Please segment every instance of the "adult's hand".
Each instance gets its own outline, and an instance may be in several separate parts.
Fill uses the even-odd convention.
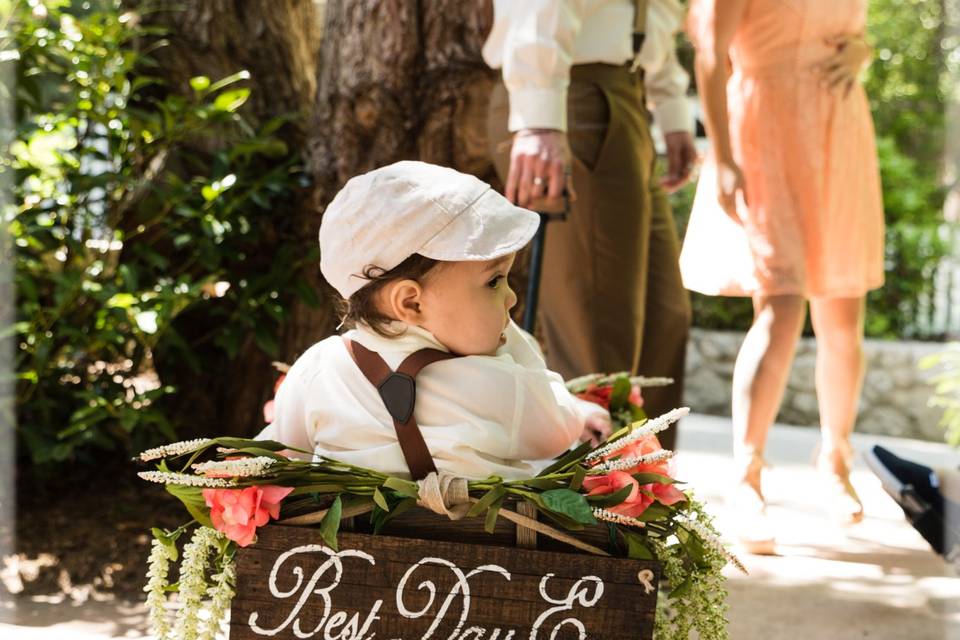
[[[717,185],[718,201],[725,212],[736,224],[742,224],[737,207],[737,197],[739,193],[746,205],[747,201],[745,180],[741,170],[735,162],[730,161],[726,162],[718,162],[717,169]]]
[[[528,206],[532,202],[545,196],[549,199],[561,198],[567,179],[567,171],[570,165],[571,156],[569,144],[565,132],[557,130],[541,129],[524,129],[515,133],[511,150],[510,166],[505,189],[505,195],[510,201],[522,207]]]
[[[867,66],[872,55],[872,49],[861,36],[854,36],[844,35],[825,39],[826,44],[836,49],[834,53],[814,66],[814,70],[819,74],[821,83],[825,84],[831,92],[837,89],[842,89],[844,98],[848,95],[857,81],[858,74]]]
[[[675,131],[664,134],[667,153],[667,174],[660,179],[661,184],[668,193],[673,193],[682,187],[689,179],[698,157],[692,134],[686,131]]]

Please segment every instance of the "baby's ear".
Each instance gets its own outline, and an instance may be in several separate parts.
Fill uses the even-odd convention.
[[[389,283],[384,289],[386,310],[390,316],[408,324],[416,324],[422,319],[421,312],[422,289],[419,283],[411,279],[405,279]]]

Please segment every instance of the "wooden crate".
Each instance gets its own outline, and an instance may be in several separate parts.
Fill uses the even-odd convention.
[[[517,548],[515,527],[501,518],[493,535],[483,532],[481,518],[453,522],[417,508],[390,523],[385,536],[343,531],[338,538],[339,552],[327,548],[314,528],[273,525],[258,530],[258,542],[237,553],[237,594],[232,605],[230,639],[249,640],[267,637],[282,639],[396,640],[433,639],[463,640],[610,639],[652,639],[660,567],[659,563],[575,553],[538,535],[540,546],[557,547],[556,551]],[[606,527],[599,527],[578,537],[605,547]],[[353,528],[362,528],[365,518],[357,518]]]

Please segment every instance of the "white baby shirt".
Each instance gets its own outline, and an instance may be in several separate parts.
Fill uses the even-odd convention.
[[[511,321],[505,332],[506,342],[494,356],[464,356],[438,362],[425,367],[417,377],[415,417],[438,470],[474,480],[497,474],[507,480],[531,477],[579,439],[588,415],[607,412],[602,407],[580,400],[568,392],[560,375],[547,369],[535,340]],[[312,346],[294,363],[277,392],[273,421],[257,438],[278,440],[284,444],[392,475],[410,477],[397,438],[393,422],[374,386],[366,379],[346,349],[341,336],[332,336]],[[431,333],[418,327],[394,323],[391,328],[406,328],[402,336],[388,339],[365,327],[349,331],[345,336],[378,353],[394,371],[409,354],[426,347],[448,351]]]

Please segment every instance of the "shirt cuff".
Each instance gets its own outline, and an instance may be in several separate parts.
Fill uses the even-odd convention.
[[[663,133],[682,131],[693,133],[694,129],[693,118],[687,98],[683,96],[679,96],[660,101],[654,105],[654,117],[657,125]]]
[[[523,129],[549,129],[567,131],[567,88],[526,88],[509,90],[510,114],[508,128],[512,133]]]

